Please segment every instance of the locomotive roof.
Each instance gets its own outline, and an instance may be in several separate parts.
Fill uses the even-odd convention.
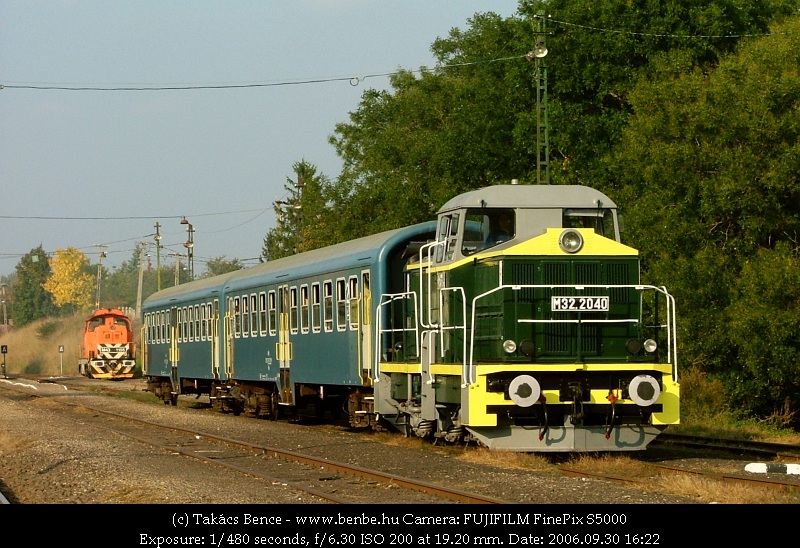
[[[438,214],[464,208],[478,208],[482,207],[497,208],[520,208],[529,209],[552,208],[592,208],[597,207],[616,208],[616,204],[605,194],[590,187],[579,185],[528,185],[511,184],[490,186],[461,194],[451,199],[439,209]]]
[[[127,317],[127,316],[121,309],[113,307],[114,308],[102,308],[96,309],[90,314],[89,319],[110,315],[118,316]]]

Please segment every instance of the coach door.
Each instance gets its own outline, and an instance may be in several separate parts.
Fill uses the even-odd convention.
[[[215,299],[212,305],[206,305],[206,308],[209,308],[209,338],[211,345],[212,372],[215,380],[220,380],[219,329],[219,300]]]
[[[361,297],[359,305],[360,307],[359,338],[361,375],[363,384],[367,385],[371,384],[370,376],[370,372],[372,361],[372,349],[371,310],[372,304],[370,288],[370,275],[369,271],[362,271],[361,276]]]
[[[296,287],[291,289],[286,285],[278,287],[278,339],[275,352],[279,365],[279,379],[280,401],[286,404],[293,404],[291,387],[290,368],[292,357],[292,344],[290,340],[292,321],[296,321],[297,305]]]

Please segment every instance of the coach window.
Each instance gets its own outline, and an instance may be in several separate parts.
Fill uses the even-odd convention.
[[[333,298],[332,281],[326,280],[323,285],[323,323],[325,332],[333,332]]]
[[[241,299],[241,303],[242,331],[242,337],[248,337],[250,329],[248,301],[247,295],[243,295]]]
[[[195,337],[194,314],[194,308],[190,305],[187,310],[187,338],[189,342],[193,342]]]
[[[349,323],[351,331],[358,329],[359,317],[358,309],[359,299],[358,276],[351,276],[349,279]]]
[[[183,333],[182,342],[187,342],[189,337],[188,309],[184,306],[182,309],[183,314],[182,315],[182,321]]]
[[[182,343],[186,341],[187,337],[186,322],[186,318],[187,312],[185,307],[177,308],[177,317],[176,321],[178,328],[177,342]]]
[[[314,333],[320,332],[321,326],[321,312],[320,291],[320,287],[319,283],[313,283],[311,287],[311,326]]]
[[[195,305],[194,308],[195,335],[195,339],[198,341],[202,340],[201,335],[201,309],[200,305]]]
[[[268,292],[269,318],[269,334],[274,336],[276,334],[277,324],[276,292],[272,290]]]
[[[298,301],[297,286],[290,287],[290,332],[293,334],[297,334],[298,330]]]
[[[241,331],[241,318],[240,297],[235,297],[233,305],[233,318],[234,324],[233,329],[234,333],[234,337],[239,338]]]
[[[250,324],[251,334],[254,338],[258,333],[258,317],[257,298],[256,294],[250,294]]]
[[[364,271],[362,274],[362,294],[363,308],[362,306],[363,314],[362,325],[371,325],[371,309],[372,305],[370,285],[370,275],[369,271]]]
[[[345,279],[341,278],[336,280],[336,295],[337,317],[337,331],[343,331],[346,329],[347,303],[347,291]]]
[[[309,315],[310,307],[308,289],[308,285],[305,284],[300,287],[300,302],[301,306],[300,321],[300,328],[302,333],[308,333],[309,329]]]
[[[219,301],[215,299],[213,302],[207,305],[208,309],[208,316],[209,320],[208,333],[209,340],[214,340],[214,336],[218,333],[218,327]]]
[[[267,319],[266,292],[260,292],[258,298],[259,296],[259,311],[260,323],[259,321],[260,335],[262,336],[266,336],[268,327]]]

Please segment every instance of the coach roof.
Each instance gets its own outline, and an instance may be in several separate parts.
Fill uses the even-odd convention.
[[[249,286],[253,278],[263,281],[271,282],[284,278],[291,279],[350,268],[356,265],[368,265],[386,258],[381,256],[388,250],[405,241],[434,234],[436,225],[435,220],[424,223],[387,231],[357,239],[281,258],[252,267],[234,272],[226,282],[226,289]]]

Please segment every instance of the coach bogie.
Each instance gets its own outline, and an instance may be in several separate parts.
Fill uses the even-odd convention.
[[[362,390],[359,389],[352,392],[348,395],[347,406],[350,427],[359,429],[368,428],[379,430],[383,430],[383,427],[379,425],[379,415],[375,414],[374,397],[370,391]]]

